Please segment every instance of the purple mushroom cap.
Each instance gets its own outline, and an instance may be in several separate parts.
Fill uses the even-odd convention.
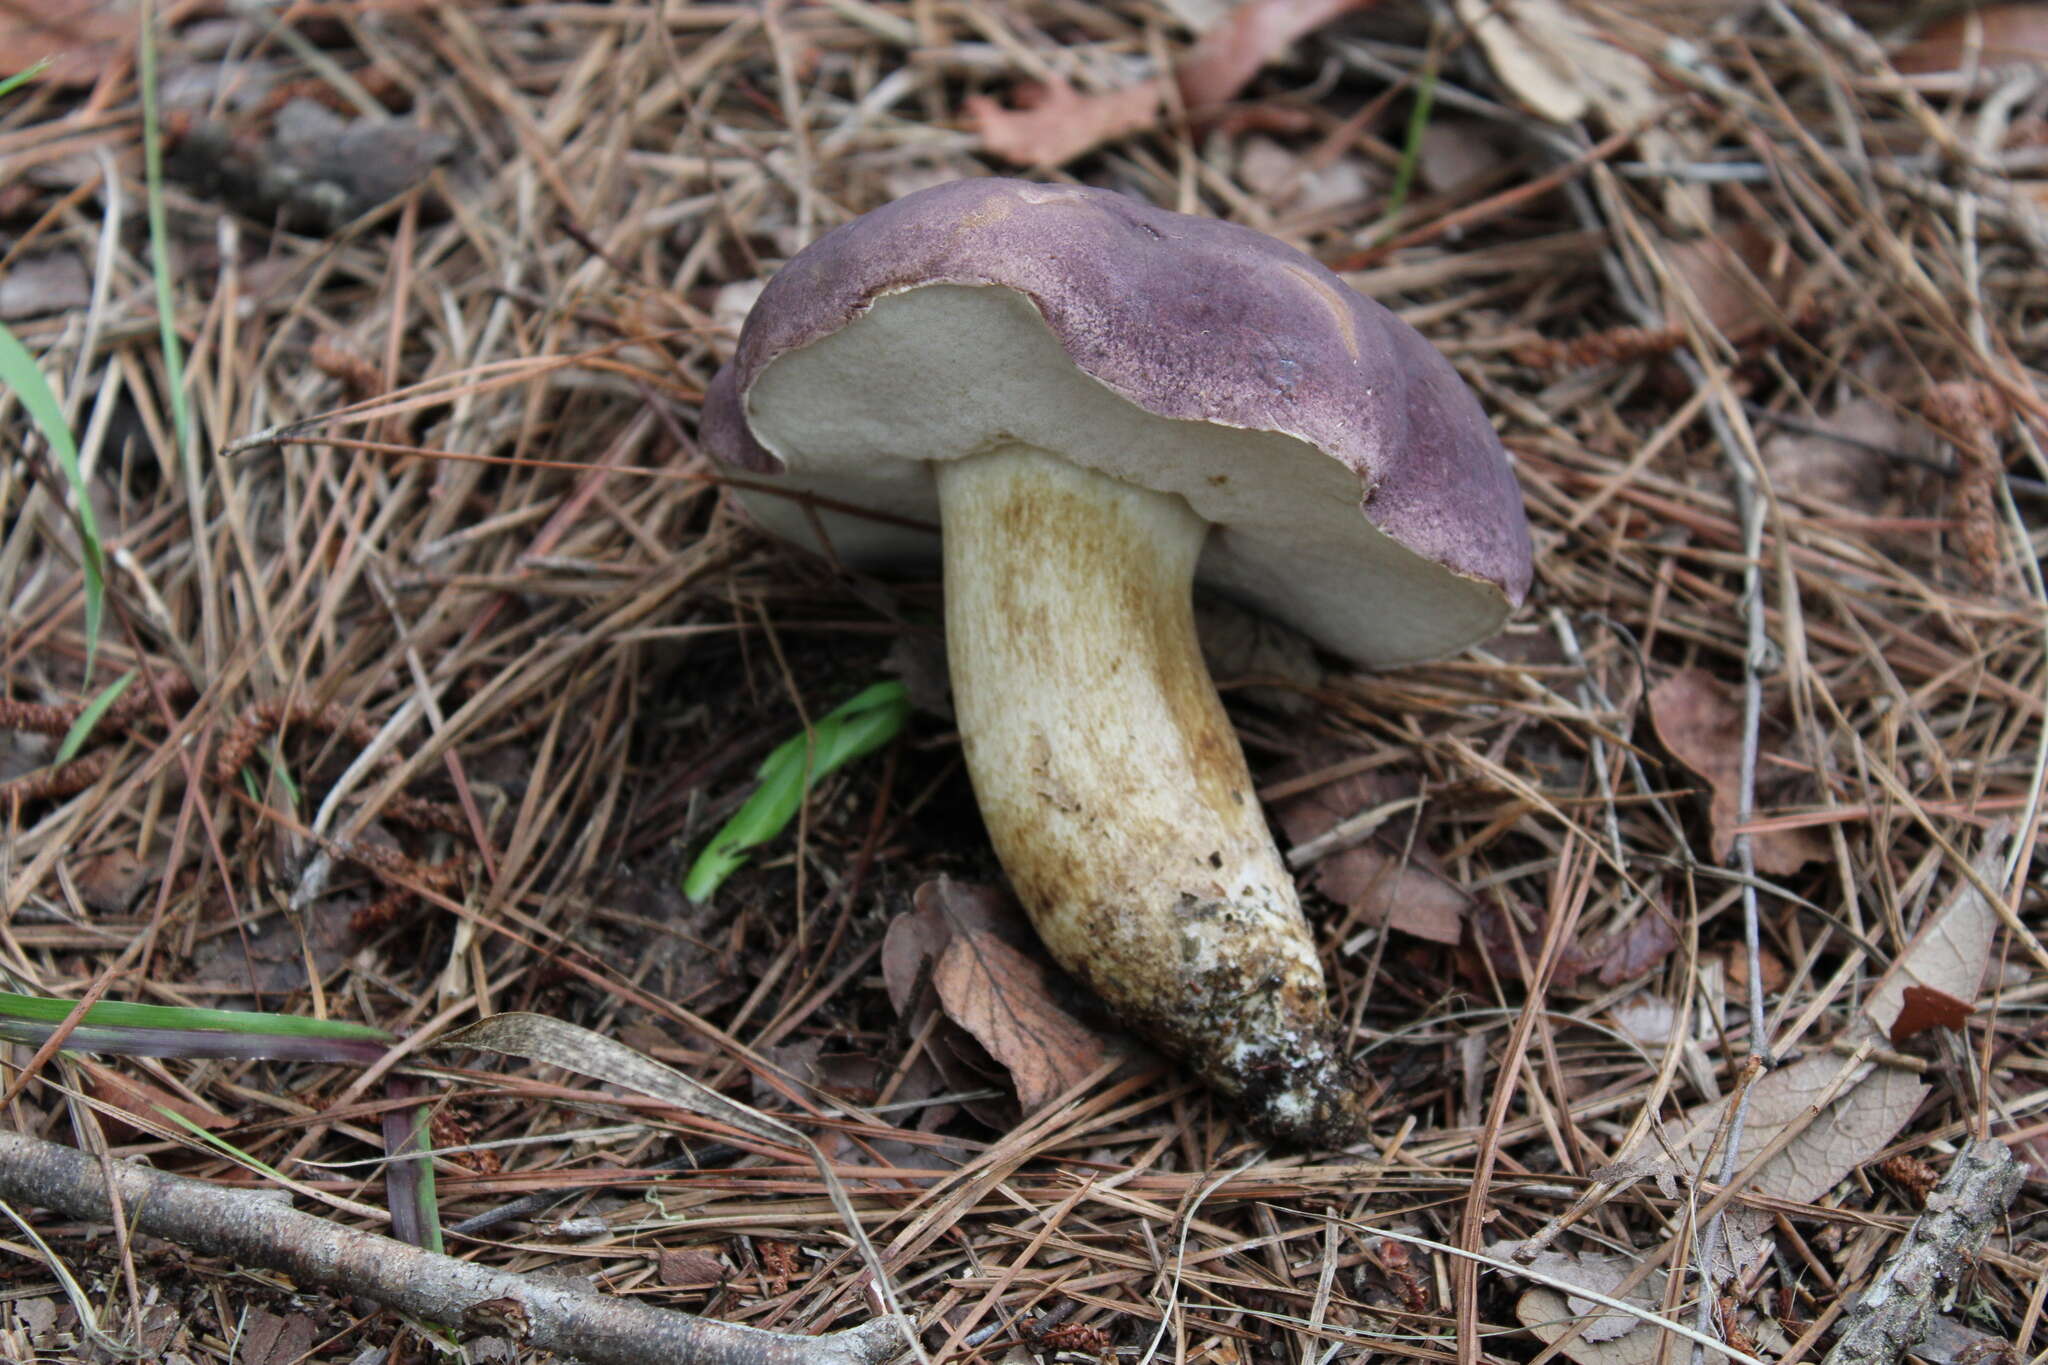
[[[1510,462],[1476,399],[1446,359],[1414,330],[1306,255],[1240,225],[1168,212],[1108,191],[981,178],[919,191],[837,228],[797,255],[767,285],[744,327],[736,356],[707,393],[701,436],[708,451],[728,468],[838,507],[873,507],[881,521],[754,491],[747,506],[773,530],[862,566],[902,564],[934,553],[936,538],[905,525],[939,520],[928,464],[1011,441],[1049,448],[1118,477],[1184,496],[1212,525],[1201,576],[1363,663],[1389,664],[1446,654],[1493,633],[1529,587],[1532,546]]]

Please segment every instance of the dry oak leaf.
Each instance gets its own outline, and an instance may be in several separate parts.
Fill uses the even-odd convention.
[[[919,975],[935,965],[956,935],[978,931],[991,933],[1019,947],[1031,943],[1031,929],[1010,897],[994,887],[957,881],[943,875],[920,885],[914,894],[912,911],[894,917],[885,935],[880,964],[893,1007],[902,1015],[919,1005]]]
[[[1685,1359],[1686,1343],[1669,1341],[1665,1332],[1644,1328],[1640,1321],[1605,1310],[1597,1321],[1621,1320],[1629,1325],[1617,1337],[1589,1342],[1590,1329],[1561,1349],[1577,1365],[1658,1365],[1664,1361]],[[1515,1305],[1518,1319],[1546,1344],[1559,1340],[1581,1316],[1569,1303],[1584,1303],[1589,1310],[1597,1307],[1588,1300],[1571,1299],[1548,1287],[1533,1287],[1522,1294]],[[1770,1346],[1762,1349],[1752,1342],[1752,1354],[1760,1354],[1766,1359],[1784,1358],[1792,1343],[1770,1320],[1744,1313],[1741,1325]],[[1629,1296],[1630,1303],[1643,1302],[1639,1291]],[[1661,1281],[1664,1275],[1660,1270],[1648,1278]],[[1654,1311],[1656,1304],[1644,1305]]]
[[[1162,104],[1162,86],[1155,80],[1100,94],[1082,94],[1061,78],[1048,84],[1020,87],[1018,97],[1027,107],[1008,110],[990,96],[978,95],[968,97],[964,107],[989,151],[1018,165],[1057,166],[1080,156],[1097,145],[1155,126]]]
[[[1638,126],[1654,113],[1659,101],[1651,68],[1632,54],[1605,41],[1559,0],[1456,0],[1456,11],[1483,49],[1497,77],[1526,107],[1552,123],[1570,123],[1599,108],[1614,129]]]
[[[313,1319],[305,1313],[275,1314],[261,1308],[252,1308],[244,1322],[241,1337],[242,1348],[237,1358],[249,1365],[289,1365],[310,1356],[319,1334]]]
[[[1927,986],[1909,985],[1903,988],[1903,1002],[1900,1014],[1890,1028],[1888,1036],[1894,1045],[1902,1044],[1921,1033],[1936,1029],[1958,1031],[1964,1027],[1972,1011],[1969,1002]]]
[[[1416,846],[1404,861],[1399,838],[1391,849],[1376,837],[1320,857],[1307,875],[1317,891],[1363,916],[1367,923],[1388,925],[1406,933],[1452,947],[1461,942],[1468,895],[1435,871],[1427,852]],[[1383,774],[1363,772],[1330,782],[1282,802],[1273,813],[1291,844],[1303,845],[1357,814],[1407,796],[1411,787]]]
[[[1232,99],[1257,75],[1259,69],[1301,38],[1351,10],[1374,5],[1378,0],[1252,0],[1233,9],[1220,24],[1203,35],[1188,58],[1178,66],[1175,75],[1181,96],[1189,107],[1197,109]]]
[[[1752,1087],[1737,1165],[1739,1170],[1790,1125],[1804,1123],[1809,1109],[1833,1086],[1836,1094],[1826,1108],[1759,1171],[1749,1188],[1759,1193],[1798,1202],[1811,1202],[1888,1144],[1913,1114],[1930,1089],[1909,1071],[1865,1061],[1846,1071],[1851,1059],[1818,1050],[1795,1064],[1765,1073]],[[1975,883],[1996,884],[2011,829],[2000,825],[1988,833],[1967,877],[1959,878],[1947,901],[1933,912],[1863,1005],[1866,1018],[1851,1034],[1874,1043],[1902,1019],[1907,988],[1927,985],[1963,1000],[1976,996],[2000,920]],[[1673,1145],[1696,1168],[1721,1128],[1727,1099],[1693,1109],[1684,1122],[1690,1128]]]
[[[1034,1113],[1099,1068],[1109,1054],[1105,1042],[1058,1006],[1050,997],[1044,967],[993,933],[969,929],[949,942],[934,971],[932,981],[947,1013],[1009,1070],[1025,1113]]]
[[[1658,685],[1649,696],[1649,709],[1658,738],[1674,757],[1708,783],[1711,792],[1710,815],[1713,857],[1724,862],[1733,847],[1740,806],[1742,739],[1742,712],[1717,681],[1702,669],[1685,669]],[[1825,853],[1825,845],[1808,829],[1764,831],[1751,837],[1757,871],[1770,876],[1786,876]]]
[[[1101,144],[1156,126],[1164,110],[1166,87],[1159,77],[1099,94],[1082,94],[1061,77],[1050,82],[1019,87],[1018,96],[1024,107],[1008,110],[990,96],[970,96],[963,106],[988,150],[1020,166],[1058,166]],[[1297,40],[1348,10],[1378,3],[1374,0],[1249,0],[1230,11],[1218,25],[1203,36],[1172,76],[1185,106],[1200,109],[1232,100],[1263,66]]]
[[[0,0],[0,76],[13,75],[47,59],[50,64],[38,80],[60,86],[91,85],[110,64],[117,48],[133,36],[132,6],[124,0]]]
[[[1595,972],[1600,983],[1610,987],[1647,972],[1671,954],[1679,941],[1668,913],[1656,905],[1647,906],[1623,930],[1590,940],[1582,938],[1563,946],[1553,970],[1551,984],[1558,989],[1569,990],[1588,972]],[[1467,922],[1471,929],[1471,946],[1487,958],[1495,975],[1523,980],[1523,967],[1536,965],[1549,917],[1547,910],[1525,904],[1526,926],[1499,905],[1483,900],[1473,902]],[[1476,983],[1485,983],[1484,965],[1473,958],[1463,964]]]
[[[1990,964],[1992,945],[2001,923],[1997,908],[1977,889],[1977,881],[1996,888],[2003,873],[2003,851],[2011,833],[2009,824],[1994,825],[1972,865],[1973,876],[1960,879],[1947,900],[1925,917],[1909,944],[1865,1001],[1864,1014],[1876,1029],[1889,1037],[1905,1020],[1908,988],[1923,987],[1965,1002],[1975,1000]]]
[[[1596,1315],[1581,1333],[1581,1341],[1595,1345],[1626,1335],[1638,1325],[1637,1319],[1574,1295],[1561,1295],[1553,1288],[1527,1294],[1517,1303],[1517,1313],[1524,1325],[1533,1328],[1556,1327],[1552,1339],[1571,1323],[1557,1320],[1560,1316],[1574,1318]],[[1601,1252],[1575,1256],[1548,1249],[1527,1262],[1533,1270],[1613,1298],[1636,1266],[1635,1259]],[[1656,1271],[1637,1285],[1623,1301],[1656,1313],[1664,1294],[1665,1272]],[[1515,1243],[1501,1243],[1487,1248],[1489,1254],[1503,1260],[1511,1260]],[[1557,1304],[1563,1305],[1563,1315],[1554,1311]]]
[[[661,1251],[657,1252],[657,1276],[661,1284],[670,1288],[686,1286],[700,1287],[721,1285],[731,1276],[731,1272],[717,1251],[708,1249],[688,1248]]]
[[[1742,1170],[1791,1124],[1807,1125],[1761,1168],[1747,1187],[1752,1192],[1796,1202],[1812,1202],[1884,1147],[1910,1118],[1930,1088],[1908,1071],[1867,1061],[1858,1063],[1842,1078],[1852,1059],[1819,1050],[1790,1065],[1768,1072],[1752,1085],[1735,1169]],[[1727,1103],[1726,1098],[1695,1108],[1680,1122],[1688,1127],[1685,1141],[1673,1146],[1696,1171],[1721,1132]],[[1809,1109],[1841,1078],[1833,1100],[1808,1124]],[[1709,1176],[1718,1175],[1720,1158],[1716,1153]]]
[[[114,1109],[133,1115],[142,1121],[135,1131],[146,1134],[157,1134],[171,1124],[163,1112],[167,1110],[195,1126],[208,1131],[218,1131],[235,1126],[235,1121],[205,1106],[186,1099],[150,1081],[121,1073],[98,1063],[75,1057],[74,1062],[82,1071],[95,1098]],[[130,1125],[120,1124],[125,1131]]]
[[[1013,900],[995,888],[940,877],[918,886],[911,911],[894,917],[885,935],[880,964],[891,1001],[911,1035],[925,1037],[924,1059],[942,1077],[945,1091],[971,1096],[1000,1085],[1005,1069],[975,1037],[953,1020],[934,986],[935,969],[955,939],[967,933],[984,933],[1024,952],[1034,941],[1031,929]],[[961,1100],[966,1109],[993,1128],[1013,1127],[1018,1115],[1006,1097],[998,1102],[976,1097]]]
[[[1601,939],[1586,950],[1589,965],[1597,966],[1600,984],[1614,986],[1648,972],[1671,954],[1679,944],[1676,929],[1668,913],[1652,904],[1638,914],[1624,930]]]
[[[1763,443],[1761,452],[1774,488],[1854,512],[1876,513],[1882,505],[1891,470],[1890,462],[1872,447],[1900,449],[1931,456],[1925,434],[1903,421],[1897,405],[1861,395],[1850,395],[1824,415],[1813,430],[1786,429],[1773,433]]]
[[[1901,73],[1911,74],[1956,70],[1971,60],[1972,20],[1978,27],[1976,62],[1979,67],[1997,67],[2048,62],[2048,3],[2005,3],[1959,11],[1935,23],[1892,56],[1892,65]]]
[[[1639,1317],[1606,1308],[1587,1298],[1547,1285],[1534,1285],[1517,1299],[1516,1316],[1540,1341],[1555,1343],[1580,1320],[1591,1318],[1577,1338],[1560,1349],[1577,1365],[1656,1365],[1669,1343],[1664,1332],[1646,1327]],[[1576,1257],[1546,1250],[1530,1260],[1530,1269],[1611,1298],[1636,1267],[1636,1257],[1595,1252]],[[1760,1234],[1769,1224],[1751,1210],[1730,1209],[1725,1226],[1735,1250],[1723,1254],[1724,1265],[1759,1264],[1772,1245]],[[1656,1270],[1621,1300],[1655,1313],[1665,1298],[1666,1273]],[[1790,1344],[1768,1321],[1748,1317],[1743,1325],[1772,1344],[1766,1359],[1782,1356]],[[1502,1250],[1512,1251],[1513,1243],[1497,1244]]]
[[[1732,342],[1741,342],[1782,323],[1797,305],[1803,276],[1796,256],[1782,249],[1782,243],[1764,230],[1745,224],[1692,240],[1664,246],[1663,259],[1696,302],[1701,320]],[[1684,315],[1675,301],[1667,317],[1672,326],[1684,326]]]

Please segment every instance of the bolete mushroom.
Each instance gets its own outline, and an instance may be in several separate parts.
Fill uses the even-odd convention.
[[[818,239],[769,281],[707,398],[702,435],[710,453],[755,486],[744,502],[765,528],[857,567],[886,568],[942,554],[949,659],[966,763],[996,852],[1049,951],[1120,1014],[1283,1139],[1333,1143],[1359,1132],[1362,1098],[1330,1023],[1315,944],[1197,645],[1190,599],[1196,576],[1360,663],[1386,665],[1441,656],[1494,632],[1527,588],[1531,550],[1517,487],[1496,434],[1450,364],[1412,329],[1304,255],[1243,227],[1163,211],[1109,192],[986,178],[940,185],[880,208]]]

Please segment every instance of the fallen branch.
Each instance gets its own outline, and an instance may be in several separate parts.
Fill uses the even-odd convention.
[[[878,1317],[850,1330],[821,1336],[788,1335],[694,1316],[603,1294],[571,1282],[520,1275],[421,1250],[384,1236],[335,1224],[251,1191],[230,1189],[116,1160],[107,1168],[78,1150],[21,1135],[0,1133],[0,1198],[86,1220],[110,1221],[109,1173],[134,1231],[291,1276],[303,1285],[354,1294],[425,1319],[501,1336],[598,1365],[640,1365],[653,1360],[687,1360],[696,1365],[878,1365],[908,1345],[902,1318]]]
[[[1972,1265],[1993,1226],[2000,1221],[2022,1183],[2023,1171],[2004,1144],[1996,1141],[1973,1141],[1965,1147],[1944,1179],[1927,1200],[1926,1209],[1908,1233],[1904,1245],[1843,1315],[1846,1327],[1822,1365],[1894,1365],[1922,1339],[1939,1302]]]

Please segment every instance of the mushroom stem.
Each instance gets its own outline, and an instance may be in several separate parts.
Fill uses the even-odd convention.
[[[1295,1141],[1342,1141],[1360,1130],[1362,1099],[1342,1063],[1326,1018],[1324,980],[1291,876],[1273,844],[1236,738],[1203,664],[1192,620],[1192,579],[1208,528],[1181,497],[1138,488],[1030,446],[1014,445],[936,466],[944,536],[947,637],[955,701],[968,767],[996,852],[1049,951],[1117,1010],[1223,1094],[1242,1097],[1266,1130]]]

